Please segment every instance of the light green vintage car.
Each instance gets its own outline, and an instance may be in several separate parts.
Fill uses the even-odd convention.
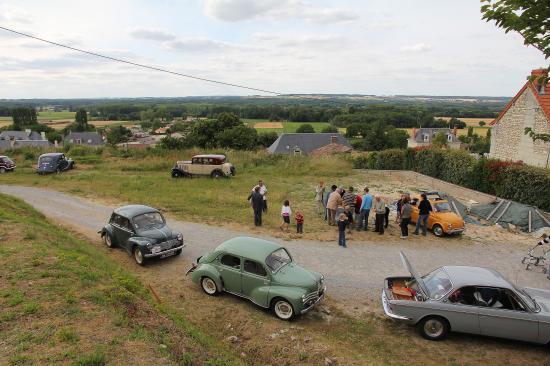
[[[298,314],[302,314],[312,309],[324,296],[326,288],[323,275],[303,268],[296,264],[287,250],[278,244],[261,239],[246,237],[236,237],[221,244],[212,252],[200,257],[187,273],[192,273],[192,279],[195,283],[200,284],[206,294],[213,296],[223,291],[245,298],[262,307],[271,309],[277,317],[283,320],[289,320]]]

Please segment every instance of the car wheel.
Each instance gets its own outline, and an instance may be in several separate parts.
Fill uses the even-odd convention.
[[[209,277],[203,277],[201,280],[201,286],[204,292],[210,296],[214,296],[218,293],[218,289],[215,281]]]
[[[56,169],[56,174],[60,174],[62,170],[59,168]]]
[[[432,229],[435,236],[440,237],[442,237],[444,234],[443,228],[439,224],[435,224]]]
[[[214,179],[218,179],[223,177],[223,173],[217,170],[211,173],[211,177]]]
[[[106,232],[103,236],[103,241],[106,246],[110,248],[113,248],[115,245],[112,240],[109,234],[107,233]]]
[[[181,176],[182,176],[180,172],[176,170],[172,171],[172,175],[171,173],[172,178],[181,178]]]
[[[423,319],[419,324],[419,330],[421,335],[426,339],[435,341],[442,340],[447,337],[450,329],[448,322],[444,318],[432,316]]]
[[[279,298],[279,299],[274,300],[272,308],[274,313],[279,319],[287,321],[293,318],[294,316],[294,310],[292,306],[287,300]]]
[[[138,265],[143,266],[145,262],[145,259],[141,251],[137,245],[135,248],[134,246],[133,255],[135,260]]]

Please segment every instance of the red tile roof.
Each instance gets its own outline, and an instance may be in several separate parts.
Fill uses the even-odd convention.
[[[530,88],[534,95],[543,112],[545,113],[547,121],[550,125],[550,83],[545,86],[544,90],[545,90],[544,94],[540,94],[538,84],[528,81],[504,109],[494,121],[489,124],[494,125],[498,123],[510,108],[523,93],[527,88]],[[532,71],[531,75],[538,76],[545,75],[548,71],[545,69],[538,69]]]

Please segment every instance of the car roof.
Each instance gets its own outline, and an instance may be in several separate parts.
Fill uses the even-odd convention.
[[[47,156],[60,156],[64,154],[62,153],[46,153],[41,155],[40,156],[40,157]]]
[[[141,214],[153,212],[160,212],[156,209],[148,206],[142,205],[126,205],[128,206],[123,206],[115,209],[114,212],[119,215],[127,218],[131,218]]]
[[[217,154],[202,154],[200,155],[196,155],[192,157],[195,158],[209,158],[224,159],[226,158],[225,155]]]
[[[217,247],[215,251],[224,252],[238,256],[242,256],[259,262],[264,263],[266,258],[273,252],[283,247],[276,243],[258,238],[248,237],[235,237],[224,242]]]
[[[500,287],[499,288],[513,289],[513,285],[509,282],[498,272],[489,268],[465,266],[445,266],[443,268],[450,278],[454,288],[460,288],[466,286]]]

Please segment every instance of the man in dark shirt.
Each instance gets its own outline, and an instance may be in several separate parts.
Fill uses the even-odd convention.
[[[260,192],[260,187],[258,186],[257,185],[251,195],[251,203],[253,208],[254,214],[254,220],[255,226],[261,226],[262,224],[262,212],[264,208],[264,198],[262,194]]]
[[[413,234],[418,235],[419,233],[419,228],[422,227],[422,235],[426,236],[427,230],[427,224],[430,212],[432,211],[432,207],[425,193],[421,194],[422,199],[418,206],[419,212],[419,216],[417,220],[415,230]]]

